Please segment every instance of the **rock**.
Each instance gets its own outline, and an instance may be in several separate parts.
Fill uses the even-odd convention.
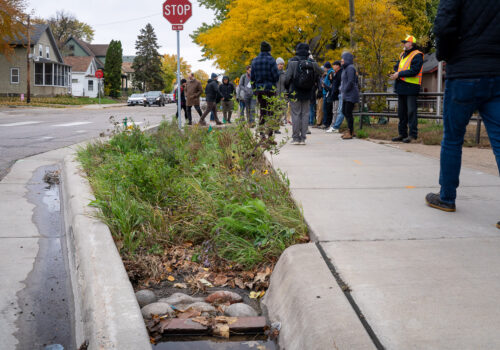
[[[173,306],[177,308],[183,308],[187,305],[189,305],[198,302],[203,302],[205,298],[195,298],[183,293],[175,293],[173,294],[167,298],[163,298],[158,301],[161,302],[166,303]]]
[[[161,302],[157,302],[144,306],[141,310],[142,314],[145,319],[150,319],[153,315],[157,315],[162,316],[166,314],[170,316],[174,316],[175,314],[174,310],[169,306],[171,305]]]
[[[231,305],[225,309],[225,315],[231,317],[254,317],[258,316],[258,314],[253,308],[246,304],[242,303],[236,303]]]
[[[198,311],[202,313],[206,313],[214,315],[217,311],[212,305],[204,302],[198,302],[188,305],[181,310],[185,311],[191,309]]]
[[[204,299],[207,303],[216,304],[220,304],[228,302],[231,304],[238,303],[242,301],[242,297],[238,294],[233,292],[227,291],[219,291],[212,293]]]
[[[153,291],[145,289],[146,290],[141,290],[135,293],[136,298],[140,307],[141,308],[149,304],[156,302],[157,300],[156,296]]]

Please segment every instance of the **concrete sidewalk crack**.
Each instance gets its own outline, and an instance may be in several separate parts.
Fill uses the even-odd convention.
[[[385,348],[382,344],[369,323],[364,316],[361,310],[354,299],[351,293],[349,286],[343,281],[332,262],[328,257],[326,253],[320,243],[321,242],[315,242],[316,246],[320,253],[328,268],[337,282],[344,294],[369,336],[375,346],[379,350],[385,350]]]

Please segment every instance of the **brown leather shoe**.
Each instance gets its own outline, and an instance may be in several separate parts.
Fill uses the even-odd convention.
[[[350,139],[354,138],[353,137],[350,131],[347,131],[340,137],[345,140]]]

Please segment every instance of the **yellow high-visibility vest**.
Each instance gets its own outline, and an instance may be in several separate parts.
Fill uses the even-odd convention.
[[[401,54],[398,68],[398,72],[409,70],[411,67],[411,62],[414,57],[418,54],[422,54],[423,56],[423,53],[417,50],[414,50],[407,56],[403,58],[404,52]],[[400,77],[400,79],[408,83],[421,85],[422,81],[422,76],[423,64],[417,76],[411,77]]]

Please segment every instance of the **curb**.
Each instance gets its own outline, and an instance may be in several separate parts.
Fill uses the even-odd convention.
[[[75,305],[75,337],[78,346],[88,341],[88,349],[105,349],[134,350],[151,349],[149,338],[133,289],[108,227],[96,218],[97,210],[88,205],[90,201],[95,199],[88,182],[82,175],[74,155],[65,157],[62,168],[62,193],[70,275]]]

